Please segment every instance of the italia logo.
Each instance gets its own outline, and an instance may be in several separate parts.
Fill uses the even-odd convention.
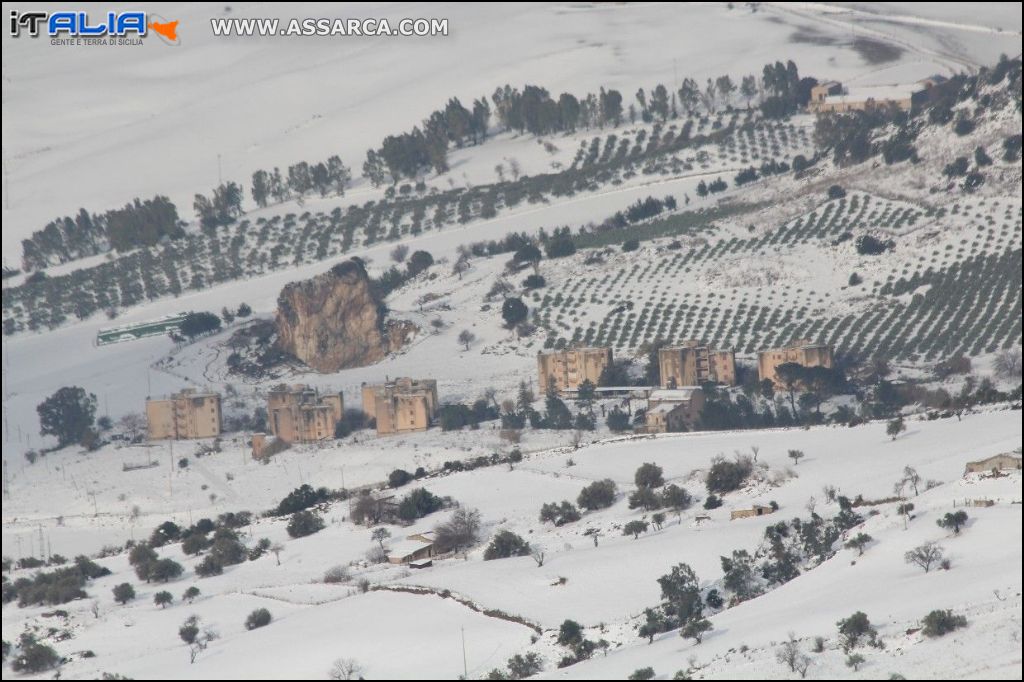
[[[102,18],[93,18],[85,11],[41,12],[20,12],[13,10],[10,13],[10,36],[19,37],[24,33],[31,37],[37,37],[42,33],[52,38],[67,37],[93,38],[134,36],[139,38],[144,37],[151,31],[167,44],[178,45],[180,41],[177,34],[178,20],[170,21],[158,15],[148,16],[146,12],[136,11],[118,12],[110,11]]]

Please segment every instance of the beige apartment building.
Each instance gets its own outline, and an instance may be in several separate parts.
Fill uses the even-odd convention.
[[[762,381],[768,379],[777,385],[781,383],[776,373],[777,368],[782,364],[793,363],[799,364],[805,367],[822,367],[831,368],[833,364],[833,347],[827,344],[812,343],[807,339],[798,339],[783,347],[758,352],[758,365],[759,377]]]
[[[645,418],[644,431],[648,433],[664,433],[681,432],[691,430],[698,424],[705,399],[703,390],[695,385],[681,388],[657,390],[650,394]]]
[[[387,435],[406,432],[423,431],[428,429],[437,411],[438,403],[436,379],[414,379],[405,377],[379,384],[362,384],[362,400],[363,410],[366,416],[375,420],[378,435]]]
[[[736,379],[735,354],[732,349],[723,350],[712,349],[702,342],[696,341],[687,341],[679,346],[659,349],[658,358],[662,388],[668,389],[686,386],[698,386],[708,382],[734,386]]]
[[[163,399],[146,399],[146,409],[148,438],[152,440],[171,439],[195,439],[220,436],[222,423],[220,394],[207,392],[200,393],[192,389],[185,389],[177,393]]]
[[[613,361],[611,348],[602,348],[590,347],[551,352],[539,352],[537,356],[540,391],[546,393],[551,387],[558,393],[575,390],[585,381],[589,381],[597,387],[602,373]]]
[[[267,418],[269,431],[276,437],[289,443],[313,442],[333,438],[337,423],[342,419],[344,411],[344,401],[341,393],[330,393],[321,395],[318,391],[307,385],[282,385],[272,389],[268,394],[267,403]]]

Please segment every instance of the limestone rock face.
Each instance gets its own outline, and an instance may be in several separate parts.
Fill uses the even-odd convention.
[[[370,280],[361,262],[355,259],[338,264],[328,271],[311,279],[286,285],[279,296],[275,323],[279,349],[297,358],[316,371],[328,373],[347,368],[364,366],[375,363],[406,345],[418,329],[408,321],[387,321],[385,308],[374,294]]]

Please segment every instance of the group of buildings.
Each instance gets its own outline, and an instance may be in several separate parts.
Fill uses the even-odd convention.
[[[705,400],[701,386],[708,383],[731,386],[737,383],[735,352],[731,349],[715,349],[701,341],[686,341],[679,345],[661,348],[658,352],[660,386],[645,387],[639,391],[647,401],[644,430],[652,434],[691,429],[699,419]],[[612,350],[608,348],[587,347],[548,352],[539,352],[537,358],[540,387],[562,394],[574,394],[587,381],[598,394],[637,394],[637,387],[602,387],[605,370],[613,364]],[[758,373],[760,379],[780,384],[777,370],[781,365],[793,363],[808,367],[833,367],[834,352],[830,345],[813,343],[807,339],[798,339],[783,347],[764,350],[758,353]]]
[[[948,79],[940,75],[934,75],[909,85],[847,86],[835,80],[823,81],[812,87],[808,109],[813,113],[842,113],[854,111],[863,111],[886,107],[895,107],[904,111],[909,111],[932,99]]]
[[[267,394],[267,429],[272,436],[288,443],[311,443],[333,438],[339,423],[346,416],[343,393],[321,392],[309,385],[274,386]],[[438,408],[437,382],[431,379],[398,378],[379,384],[362,384],[362,406],[365,418],[374,422],[378,436],[426,430],[431,425]],[[217,393],[185,389],[166,398],[146,400],[148,434],[149,440],[215,438],[222,432],[221,396]],[[254,449],[266,442],[262,434],[257,434],[254,440]]]
[[[598,394],[642,393],[647,402],[645,430],[654,433],[691,429],[698,421],[705,399],[701,386],[708,383],[731,386],[738,383],[734,350],[715,349],[696,340],[658,350],[660,385],[649,387],[605,387],[601,379],[614,360],[611,348],[578,348],[537,354],[540,387],[562,394],[572,394],[588,381]],[[311,443],[333,438],[346,413],[343,393],[323,392],[306,384],[276,386],[267,393],[267,429],[274,438],[289,443]],[[439,407],[436,380],[404,378],[361,386],[362,413],[374,423],[378,436],[424,431],[433,423]],[[186,389],[165,398],[147,400],[146,412],[149,440],[214,438],[220,435],[222,428],[221,395]],[[758,355],[759,378],[777,383],[777,367],[790,362],[809,367],[833,367],[832,347],[800,339],[784,347],[761,351]],[[253,443],[265,443],[258,433]]]

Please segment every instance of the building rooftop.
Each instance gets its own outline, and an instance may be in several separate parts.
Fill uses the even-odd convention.
[[[862,102],[870,100],[879,102],[903,100],[911,98],[913,94],[919,90],[919,86],[905,85],[881,85],[879,86],[855,86],[847,88],[846,92],[839,94],[826,96],[822,101],[827,104],[839,104],[849,102]]]
[[[661,389],[650,392],[650,401],[667,402],[682,402],[689,401],[695,392],[702,390],[698,387],[692,386],[672,389]]]
[[[387,554],[389,558],[395,558],[400,559],[411,555],[432,545],[432,542],[425,542],[418,540],[405,540],[391,544],[388,549]]]

